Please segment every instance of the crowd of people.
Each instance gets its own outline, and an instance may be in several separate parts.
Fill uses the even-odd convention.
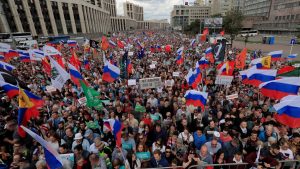
[[[44,104],[37,119],[31,119],[27,127],[44,138],[63,157],[63,168],[86,169],[90,168],[95,169],[128,169],[173,167],[188,168],[195,165],[208,164],[247,163],[246,168],[254,167],[261,168],[278,168],[282,167],[279,160],[300,160],[300,130],[290,128],[277,122],[274,116],[276,112],[273,106],[278,101],[262,96],[258,88],[243,84],[239,75],[239,69],[234,71],[234,78],[230,86],[216,85],[216,64],[211,63],[209,68],[201,70],[202,74],[202,82],[197,86],[197,90],[208,92],[208,99],[203,111],[200,107],[186,106],[185,92],[191,88],[185,78],[190,68],[194,68],[195,64],[205,55],[204,50],[211,45],[206,42],[201,42],[194,46],[190,46],[191,39],[180,33],[164,31],[166,32],[132,32],[113,34],[112,38],[131,39],[133,46],[125,49],[135,53],[130,58],[134,71],[126,78],[121,78],[112,83],[108,83],[102,80],[103,66],[102,51],[94,52],[83,52],[83,46],[76,51],[81,61],[84,55],[89,60],[91,69],[87,70],[82,66],[80,72],[89,85],[100,93],[100,99],[107,100],[101,110],[90,108],[77,102],[84,95],[81,87],[76,85],[69,79],[61,91],[47,91],[46,86],[52,85],[49,77],[45,72],[40,62],[23,63],[16,60],[9,62],[17,68],[11,72],[29,87],[33,93],[43,98]],[[0,160],[1,168],[20,169],[42,169],[47,168],[43,148],[28,133],[25,138],[20,137],[17,130],[18,104],[17,98],[10,99],[4,92],[0,101]],[[161,76],[162,86],[156,89],[140,89],[138,85],[128,85],[128,79],[140,79]],[[121,147],[116,147],[116,139],[112,132],[103,125],[103,121],[109,119],[115,119],[122,122]],[[119,67],[123,49],[112,47],[105,51],[107,58]],[[161,46],[172,45],[172,52],[158,51],[150,52],[150,46],[158,44]],[[176,50],[184,45],[184,63],[180,65],[176,64]],[[227,59],[234,58],[242,50],[227,46],[226,54]],[[142,58],[138,58],[138,49],[134,41],[138,40],[143,42],[145,54]],[[70,59],[70,54],[66,46],[62,53],[66,63]],[[238,98],[228,100],[225,96],[238,93]],[[289,63],[283,62],[279,65],[273,64],[274,69]],[[180,72],[179,76],[173,76],[173,72]],[[248,58],[252,59],[253,55],[248,52]],[[155,68],[149,66],[155,61]]]

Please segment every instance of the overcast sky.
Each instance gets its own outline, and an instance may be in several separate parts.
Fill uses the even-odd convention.
[[[144,18],[145,20],[152,19],[166,19],[170,20],[170,12],[172,11],[173,5],[181,5],[184,3],[184,0],[127,0],[127,1],[132,2],[141,6],[144,7]],[[124,16],[123,3],[126,2],[126,0],[116,0],[117,4],[117,14],[120,15]],[[194,0],[185,0],[185,1],[190,2],[194,2]]]

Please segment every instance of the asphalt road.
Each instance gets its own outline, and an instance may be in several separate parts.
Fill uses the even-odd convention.
[[[275,36],[275,44],[271,45],[267,44],[262,44],[262,36],[260,35],[261,36],[251,37],[250,36],[249,41],[246,45],[246,47],[250,50],[256,50],[260,49],[264,52],[262,53],[266,53],[277,50],[283,50],[284,54],[284,56],[288,56],[290,53],[291,49],[291,45],[289,44],[291,37],[287,36]],[[238,37],[236,41],[233,42],[233,47],[240,48],[244,48],[245,46],[245,44],[242,38]],[[296,60],[300,61],[300,45],[298,44],[297,44],[292,47],[292,54],[298,54],[298,58]]]

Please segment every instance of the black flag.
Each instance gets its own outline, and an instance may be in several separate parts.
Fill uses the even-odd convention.
[[[3,82],[9,83],[16,86],[19,86],[24,89],[30,91],[30,90],[25,83],[21,81],[10,72],[4,69],[0,68],[0,80],[5,81]]]
[[[99,47],[99,42],[94,40],[90,40],[90,47],[98,49]]]
[[[220,42],[219,40],[215,46],[214,45],[213,53],[216,60],[217,61],[222,61],[220,62],[224,61],[225,56],[226,44],[226,39],[222,39]]]

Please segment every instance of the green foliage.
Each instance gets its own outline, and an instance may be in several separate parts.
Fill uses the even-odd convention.
[[[200,22],[199,20],[195,20],[197,21],[193,22],[184,29],[185,33],[193,34],[197,34],[200,33]],[[204,28],[204,24],[202,21],[201,26],[202,30]]]
[[[231,11],[229,11],[225,17],[224,16],[223,23],[226,34],[229,34],[231,38],[232,42],[241,30],[242,28],[242,22],[244,18],[244,17],[241,11],[235,10]]]

